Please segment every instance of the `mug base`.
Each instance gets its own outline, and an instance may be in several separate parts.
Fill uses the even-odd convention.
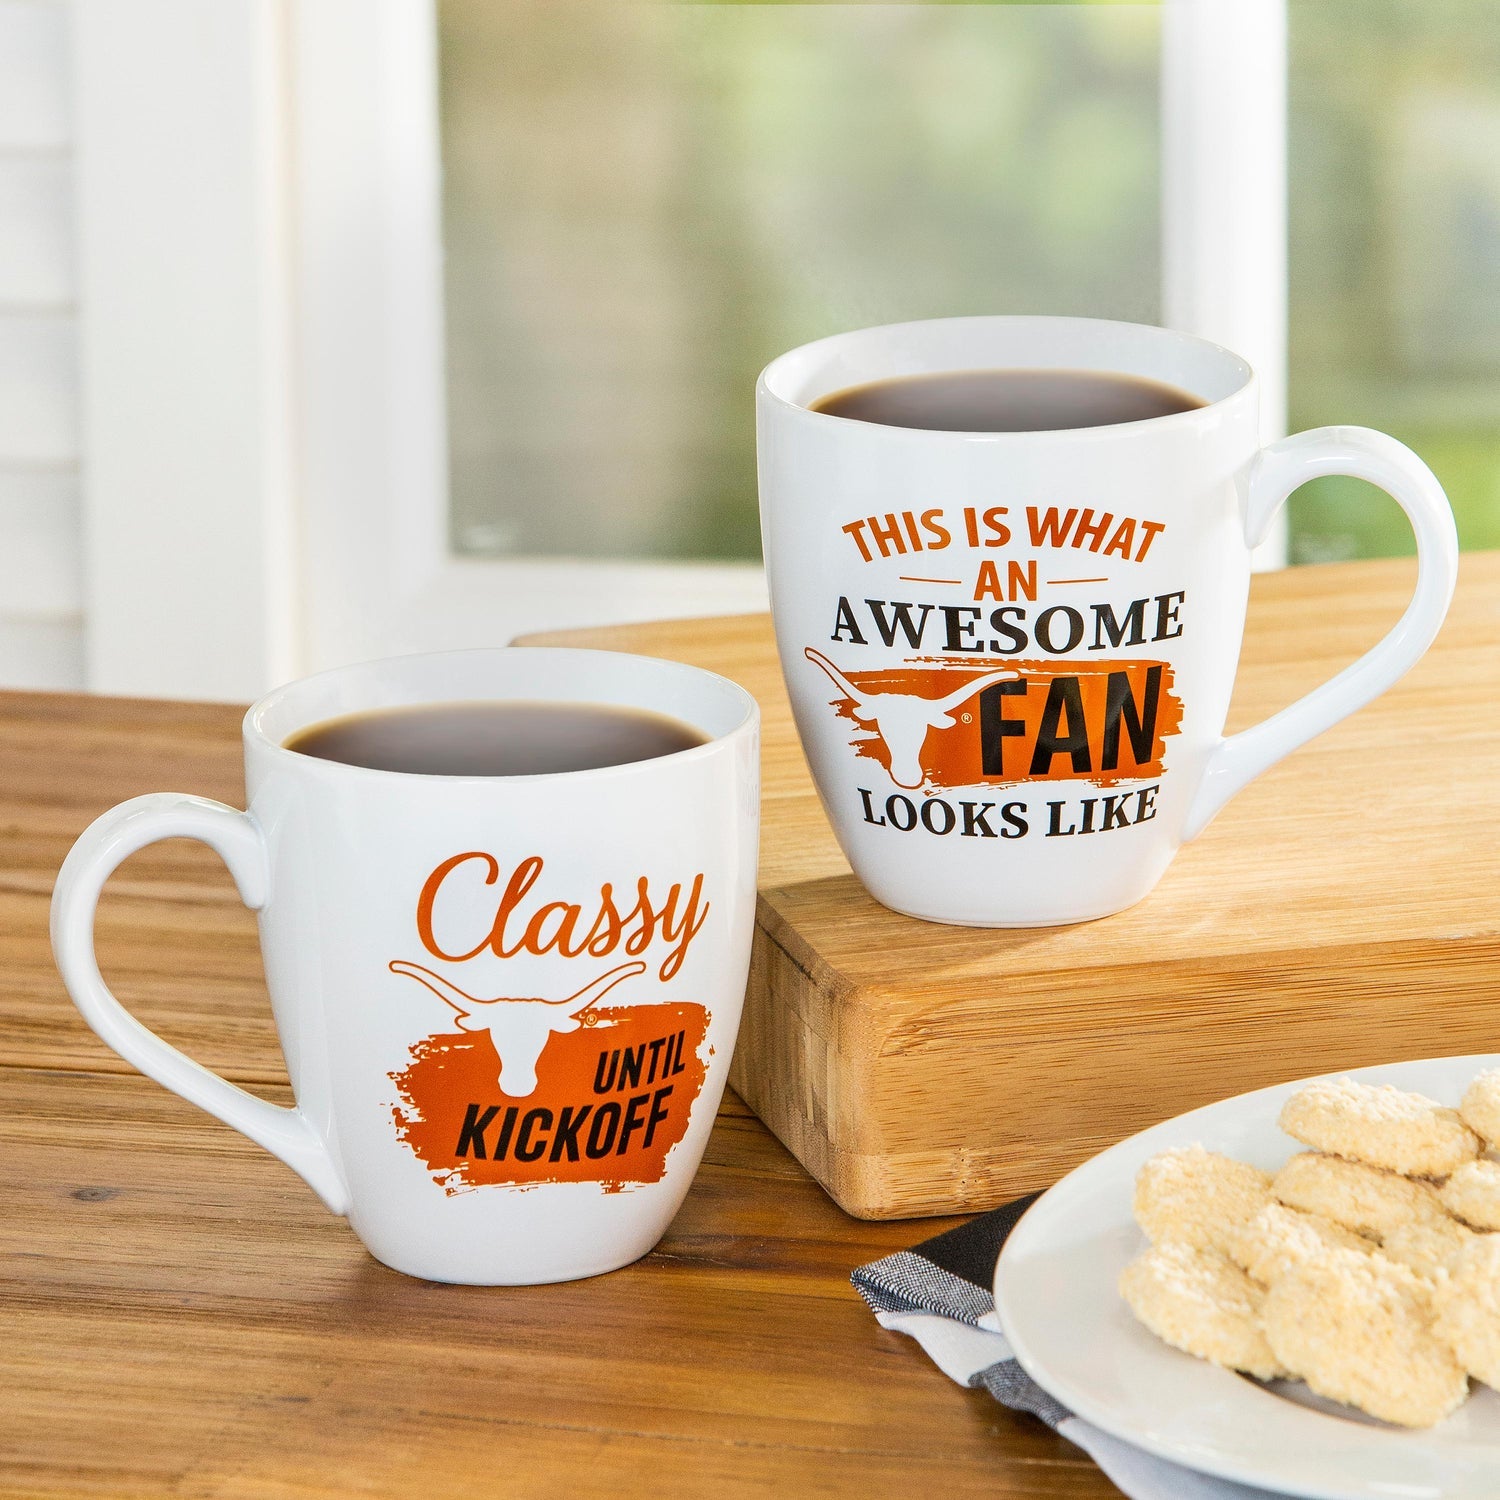
[[[922,921],[939,925],[980,929],[1017,930],[1070,926],[1094,922],[1127,911],[1144,899],[1149,891],[1122,903],[1109,905],[1101,909],[1085,911],[1079,914],[1057,915],[1035,915],[1020,917],[961,916],[943,915],[917,910],[882,899],[871,892],[875,899],[892,911]]]
[[[430,1266],[422,1267],[415,1263],[400,1264],[401,1257],[379,1255],[365,1246],[366,1252],[378,1263],[407,1277],[439,1284],[485,1286],[531,1286],[555,1284],[588,1279],[622,1269],[637,1262],[654,1249],[653,1245],[643,1250],[632,1250],[623,1257],[614,1256],[597,1259],[583,1265],[574,1265],[543,1271],[492,1272],[476,1268],[472,1271]]]
[[[580,1214],[568,1194],[553,1187],[549,1200],[539,1193],[501,1216],[482,1215],[467,1223],[450,1223],[440,1232],[430,1223],[428,1233],[412,1233],[413,1226],[393,1224],[384,1214],[363,1222],[358,1212],[350,1215],[350,1227],[371,1257],[388,1268],[415,1279],[455,1285],[494,1286],[529,1286],[583,1280],[625,1268],[653,1251],[670,1224],[671,1214],[662,1215],[663,1204],[618,1223],[601,1223],[597,1215]],[[588,1188],[585,1183],[560,1187]]]

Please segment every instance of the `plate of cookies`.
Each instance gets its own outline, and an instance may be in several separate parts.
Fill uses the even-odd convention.
[[[996,1268],[995,1301],[1001,1325],[1026,1373],[1079,1416],[1126,1442],[1206,1474],[1316,1500],[1495,1500],[1500,1485],[1500,1054],[1399,1063],[1267,1088],[1197,1110],[1123,1141],[1078,1168],[1040,1198],[1010,1234]]]

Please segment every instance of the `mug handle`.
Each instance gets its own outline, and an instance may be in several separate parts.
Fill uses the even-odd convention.
[[[94,931],[97,902],[106,880],[126,857],[154,842],[175,836],[198,840],[216,851],[229,869],[244,904],[257,912],[268,898],[269,866],[264,837],[253,817],[215,801],[182,794],[153,794],[128,800],[95,820],[76,841],[58,874],[51,906],[51,940],[58,969],[79,1012],[105,1043],[144,1074],[248,1136],[298,1173],[333,1213],[344,1216],[349,1208],[349,1192],[326,1144],[299,1109],[269,1104],[203,1067],[158,1037],[127,1012],[104,983],[95,955]]]
[[[1276,762],[1383,693],[1420,659],[1438,633],[1451,600],[1457,578],[1458,546],[1453,512],[1435,476],[1418,456],[1390,436],[1363,427],[1337,426],[1309,430],[1263,448],[1252,463],[1245,520],[1245,541],[1252,548],[1264,539],[1273,517],[1294,490],[1314,478],[1332,475],[1356,477],[1378,485],[1398,502],[1412,525],[1417,544],[1418,576],[1413,597],[1402,617],[1378,644],[1323,685],[1256,726],[1220,741],[1211,753],[1207,770],[1189,809],[1183,840],[1195,838],[1235,793]]]

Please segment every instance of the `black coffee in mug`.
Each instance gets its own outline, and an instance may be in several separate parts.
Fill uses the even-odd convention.
[[[1102,371],[1061,369],[982,369],[896,377],[845,388],[810,403],[812,411],[889,426],[958,432],[1028,432],[1111,426],[1196,410],[1206,404],[1200,398],[1170,384],[1135,375]]]
[[[572,702],[479,701],[434,704],[375,710],[323,721],[295,733],[285,741],[285,748],[314,757],[365,768],[439,776],[503,777],[590,770],[653,759],[707,743],[707,736],[675,718],[632,707]]]

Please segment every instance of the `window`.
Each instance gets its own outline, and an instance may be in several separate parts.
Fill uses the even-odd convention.
[[[1157,11],[1151,6],[795,5],[439,0],[452,541],[459,554],[758,558],[752,392],[759,367],[790,346],[853,326],[981,311],[1061,312],[1158,321]]]
[[[1278,205],[1279,0],[1254,4],[682,4],[661,0],[297,0],[283,6],[182,7],[122,0],[77,11],[80,282],[86,289],[83,567],[87,682],[104,690],[248,696],[280,677],[362,656],[506,639],[526,630],[764,606],[758,571],[751,381],[770,356],[832,330],[952,312],[1040,310],[1251,329],[1225,339],[1274,370],[1244,339],[1281,324]],[[1428,459],[1452,496],[1466,546],[1500,544],[1500,12],[1488,0],[1290,0],[1290,426],[1359,421],[1391,431]],[[1291,558],[1305,562],[1410,549],[1394,505],[1354,481],[1322,480],[1293,500]],[[1195,320],[1176,305],[1199,271],[1235,261],[1182,250],[1207,225],[1229,247],[1256,243],[1257,302],[1238,269],[1206,299],[1236,316]],[[1161,98],[1199,126],[1161,133]],[[1162,299],[1164,201],[1169,293]],[[1262,102],[1268,129],[1244,125]]]

